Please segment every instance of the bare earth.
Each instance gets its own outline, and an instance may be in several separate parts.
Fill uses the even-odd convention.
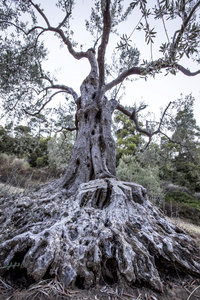
[[[124,300],[195,300],[200,299],[200,279],[195,279],[190,276],[186,276],[185,278],[177,278],[175,279],[171,278],[171,282],[166,282],[164,285],[164,289],[163,293],[158,293],[150,289],[143,287],[119,287],[119,285],[108,286],[108,285],[98,287],[94,289],[84,290],[68,290],[63,288],[56,279],[49,280],[45,280],[37,284],[30,286],[29,289],[20,290],[9,290],[8,284],[6,289],[5,285],[6,283],[0,279],[0,300],[44,300],[48,299],[53,300],[53,299],[62,300],[66,299],[79,300],[84,300],[88,299],[95,300],[115,300],[119,299]]]

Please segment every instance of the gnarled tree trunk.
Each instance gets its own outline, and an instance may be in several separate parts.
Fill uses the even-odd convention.
[[[77,107],[76,119],[78,132],[77,137],[67,171],[63,179],[62,184],[67,190],[69,194],[73,194],[78,188],[81,183],[95,179],[112,177],[116,177],[116,145],[111,133],[112,115],[117,102],[114,100],[109,100],[104,96],[98,98],[96,85],[93,83],[99,79],[95,78],[90,74],[86,80],[83,83],[81,87],[81,96],[78,100]]]

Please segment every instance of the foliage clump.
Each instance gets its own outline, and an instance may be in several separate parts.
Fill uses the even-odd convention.
[[[133,156],[129,155],[123,155],[119,162],[119,164],[117,168],[117,175],[120,180],[131,182],[134,182],[143,186],[147,189],[149,197],[152,202],[159,202],[162,200],[163,196],[161,184],[161,181],[159,177],[159,168],[156,166],[152,167],[148,166],[142,166]]]
[[[194,196],[182,191],[176,190],[173,191],[168,193],[167,193],[165,197],[165,211],[169,216],[173,216],[180,217],[187,220],[191,221],[195,224],[200,225],[200,201],[195,197]]]

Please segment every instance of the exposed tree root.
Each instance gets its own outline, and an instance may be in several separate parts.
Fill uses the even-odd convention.
[[[20,263],[20,268],[17,267],[13,270],[7,270],[3,267],[1,271],[2,275],[12,279],[13,274],[19,277],[23,275],[27,280],[38,281],[44,278],[58,277],[66,288],[70,287],[75,288],[86,289],[99,284],[112,284],[125,282],[132,286],[138,282],[149,286],[158,291],[162,291],[162,283],[159,273],[159,269],[168,267],[199,276],[200,272],[200,266],[199,253],[193,240],[177,227],[169,223],[158,209],[147,200],[146,191],[143,187],[132,183],[128,183],[109,178],[96,180],[82,184],[74,196],[66,198],[65,189],[55,191],[53,184],[45,187],[31,195],[19,197],[12,202],[13,208],[4,201],[3,205],[7,215],[1,218],[2,233],[0,237],[3,241],[0,246],[1,261],[3,266]]]

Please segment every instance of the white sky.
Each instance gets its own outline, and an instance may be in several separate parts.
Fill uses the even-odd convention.
[[[169,102],[178,99],[182,93],[183,97],[191,93],[195,99],[195,117],[200,125],[200,75],[193,77],[188,77],[179,72],[176,76],[170,75],[164,76],[165,72],[163,69],[163,74],[158,74],[155,79],[150,78],[146,81],[137,77],[131,77],[138,80],[127,83],[126,95],[123,99],[121,103],[129,105],[143,101],[150,105],[146,111],[153,111],[159,119],[159,112],[161,107],[165,107]],[[71,57],[66,48],[60,48],[58,39],[51,34],[49,33],[42,36],[49,50],[49,59],[45,64],[50,71],[57,69],[56,73],[58,79],[58,83],[67,85],[73,88],[79,95],[79,88],[81,83],[88,73],[89,69],[89,65],[86,59],[78,61]],[[74,32],[74,40],[83,45],[83,50],[92,47],[91,37],[84,27],[84,20],[89,16],[92,0],[76,0],[77,5],[73,15],[72,29]],[[44,0],[38,0],[34,2],[40,3],[49,19],[52,23],[52,25],[56,25],[61,15],[59,11],[53,5],[54,1]],[[139,32],[135,31],[131,38],[134,44],[141,53],[141,59],[150,59],[150,46],[145,45],[143,32]],[[167,42],[166,36],[163,29],[162,21],[159,20],[151,26],[156,26],[156,31],[158,31],[158,36],[153,47],[153,53],[155,59],[159,52],[155,45],[159,45],[163,42]],[[134,15],[129,17],[128,21],[121,25],[120,32],[129,35],[136,26],[140,18],[138,10]],[[184,67],[188,67],[191,71],[195,71],[200,68],[200,65],[184,59],[182,63]],[[172,32],[178,28],[178,21],[168,26],[168,33]],[[111,38],[108,53],[110,53],[111,48],[114,49],[116,45],[116,38]],[[124,3],[130,3],[130,0],[125,0]],[[60,101],[59,98],[55,101]]]

